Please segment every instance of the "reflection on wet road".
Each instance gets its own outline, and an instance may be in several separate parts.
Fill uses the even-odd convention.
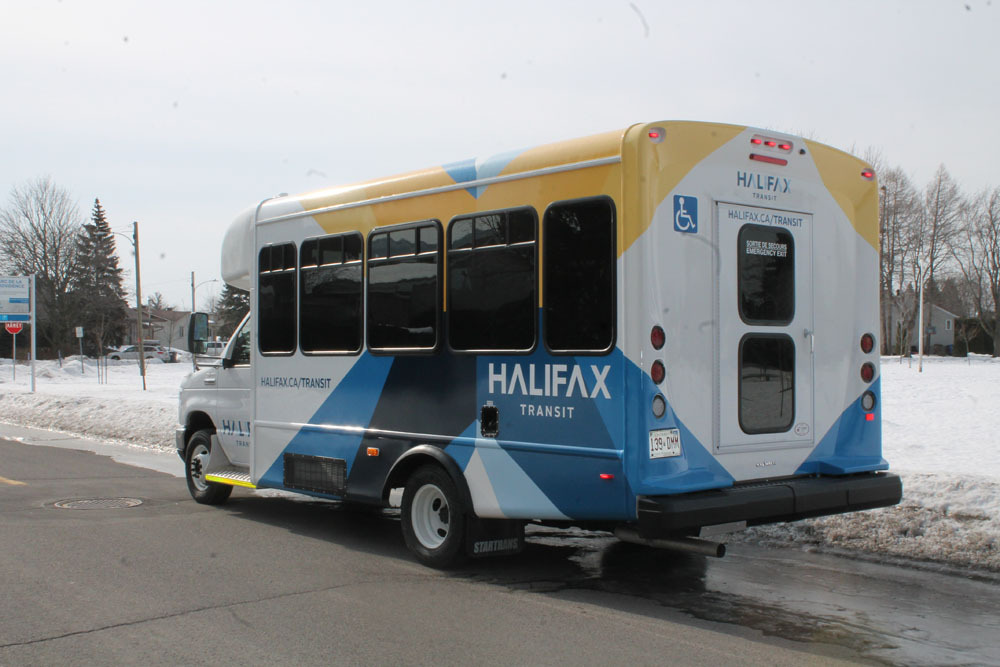
[[[605,534],[529,527],[527,549],[521,556],[480,562],[473,579],[517,589],[550,594],[574,590],[588,590],[644,598],[706,621],[734,624],[792,641],[843,646],[873,661],[905,665],[1000,664],[1000,585],[952,575],[860,561],[790,549],[768,549],[740,544],[732,545],[723,560],[655,550],[623,543]]]

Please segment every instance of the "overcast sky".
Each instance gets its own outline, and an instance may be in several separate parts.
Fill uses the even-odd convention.
[[[219,277],[219,248],[225,228],[239,212],[271,194],[300,192],[594,133],[652,120],[691,119],[744,124],[797,133],[860,154],[874,146],[891,165],[901,166],[921,189],[942,162],[968,193],[1000,185],[995,154],[1000,147],[1000,0],[703,2],[589,0],[415,1],[150,2],[85,0],[0,0],[3,102],[0,106],[0,206],[7,206],[11,187],[46,174],[73,195],[85,217],[99,197],[114,229],[130,235],[132,220],[139,221],[144,296],[160,291],[170,304],[189,309],[191,271],[199,282]],[[122,266],[132,271],[131,245],[118,237]],[[220,283],[199,286],[198,306],[210,291],[222,289]]]

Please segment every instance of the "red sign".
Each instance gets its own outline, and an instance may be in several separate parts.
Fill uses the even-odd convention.
[[[23,327],[23,322],[8,322],[4,324],[8,333],[15,335],[21,331]]]

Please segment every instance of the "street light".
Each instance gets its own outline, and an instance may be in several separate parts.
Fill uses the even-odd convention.
[[[192,313],[196,312],[196,288],[206,284],[220,281],[217,279],[212,279],[201,282],[196,285],[195,282],[195,273],[193,270],[191,273],[191,285]]]
[[[127,239],[133,245],[135,262],[136,291],[137,311],[137,324],[138,354],[140,370],[143,386],[143,390],[146,391],[146,378],[144,358],[144,353],[142,309],[139,246],[138,225],[137,221],[133,221],[133,234],[132,238],[117,232],[114,233]]]

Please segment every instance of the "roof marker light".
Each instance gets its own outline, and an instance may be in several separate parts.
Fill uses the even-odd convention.
[[[861,171],[861,176],[867,180],[873,180],[874,176],[874,171],[869,169],[868,169]]]
[[[753,137],[752,139],[751,137],[751,143],[755,145],[761,145],[763,142],[761,138],[757,137]]]
[[[610,473],[600,473],[598,477],[602,480],[612,480],[614,479],[614,475]]]
[[[661,127],[653,127],[647,129],[647,135],[652,143],[660,143],[664,141],[665,135],[665,129]]]

